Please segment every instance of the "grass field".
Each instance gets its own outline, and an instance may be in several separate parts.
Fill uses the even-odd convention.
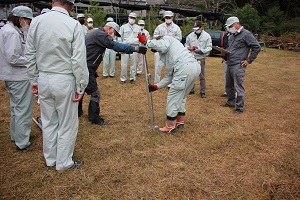
[[[110,122],[111,126],[103,127],[89,123],[87,118],[88,96],[84,99],[84,114],[80,119],[80,126],[73,159],[83,159],[86,165],[77,170],[58,171],[46,169],[42,152],[42,134],[34,123],[32,127],[31,141],[39,146],[36,148],[22,153],[16,152],[14,143],[10,141],[9,130],[10,112],[8,95],[3,82],[0,82],[0,160],[0,199],[173,199],[252,199],[300,199],[300,54],[267,48],[267,52],[261,52],[255,62],[248,66],[245,79],[246,97],[244,114],[234,115],[232,109],[218,106],[227,99],[219,96],[223,93],[223,70],[220,57],[209,57],[206,62],[207,98],[202,100],[199,96],[199,80],[196,85],[196,95],[188,95],[185,128],[174,135],[158,133],[149,128],[149,115],[145,87],[144,75],[138,78],[135,86],[128,83],[124,85],[119,84],[120,61],[117,61],[117,73],[115,79],[98,79],[101,92],[101,116]],[[165,126],[165,108],[167,89],[162,89],[153,93],[156,126]],[[149,50],[147,58],[151,74],[153,74],[153,54]],[[39,108],[35,102],[34,115],[39,116]],[[102,76],[102,65],[97,72]]]

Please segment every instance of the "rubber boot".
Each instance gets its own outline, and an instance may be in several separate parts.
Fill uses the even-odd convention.
[[[179,129],[184,128],[184,125],[185,115],[177,115],[176,120],[176,128]]]
[[[176,120],[167,120],[166,125],[165,127],[158,129],[162,132],[167,133],[175,133],[176,131],[175,127],[176,128],[175,124],[176,126]]]

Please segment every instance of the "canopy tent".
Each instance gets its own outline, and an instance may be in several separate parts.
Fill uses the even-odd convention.
[[[207,12],[193,10],[177,8],[171,7],[167,5],[155,5],[160,9],[165,10],[169,10],[175,13],[180,13],[180,15],[182,15],[186,17],[193,17],[202,16],[207,19],[210,20],[217,20],[224,24],[226,19],[225,20],[225,15],[221,13]],[[80,5],[85,5],[90,6],[88,5],[92,2],[97,2],[97,3],[99,7],[104,6],[109,6],[121,8],[128,10],[150,10],[150,5],[148,4],[123,4],[113,3],[105,0],[101,1],[97,0],[93,1],[87,0],[80,0],[78,1],[74,1],[79,4],[81,4],[76,7],[80,7]],[[41,0],[0,0],[0,4],[4,4],[25,3],[31,3],[36,7],[40,9],[45,8],[51,8],[51,0],[39,1]],[[83,9],[77,9],[80,11],[84,9],[85,6],[81,6],[83,7]]]

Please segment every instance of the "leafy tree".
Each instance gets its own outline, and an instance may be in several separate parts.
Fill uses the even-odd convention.
[[[280,26],[284,19],[284,12],[282,11],[280,11],[279,6],[276,5],[268,9],[265,16],[262,17],[262,27],[263,31],[265,31],[273,35],[278,36],[280,35]]]
[[[258,32],[260,29],[260,18],[258,14],[258,11],[249,4],[247,4],[243,7],[238,9],[234,12],[234,15],[238,17],[240,21],[241,24],[247,29],[253,32],[254,33]]]
[[[153,33],[155,29],[161,22],[159,19],[159,8],[154,5],[151,5],[150,7],[150,11],[149,16],[145,19],[146,27],[145,27],[149,32],[150,35],[153,36]]]
[[[102,8],[98,7],[99,5],[100,4],[96,2],[92,2],[89,4],[93,7],[90,8],[90,13],[87,13],[86,9],[85,12],[86,16],[93,18],[93,22],[95,28],[96,27],[104,26],[106,22],[105,16],[106,18],[107,12]]]

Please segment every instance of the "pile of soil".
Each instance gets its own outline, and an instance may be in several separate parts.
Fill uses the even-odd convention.
[[[270,36],[268,42],[266,42],[266,46],[270,48],[275,48],[284,50],[288,50],[298,52],[300,52],[300,41],[299,37],[286,36],[276,37]]]

